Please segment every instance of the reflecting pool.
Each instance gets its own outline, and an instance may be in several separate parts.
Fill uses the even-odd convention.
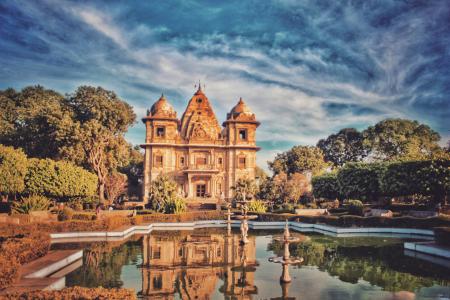
[[[288,266],[291,282],[281,283],[282,265],[269,261],[270,257],[283,256],[285,249],[283,243],[273,237],[282,235],[282,231],[249,231],[248,243],[242,245],[238,231],[228,234],[224,229],[200,229],[192,231],[156,231],[144,236],[136,236],[125,242],[103,242],[76,244],[55,244],[54,248],[84,248],[83,265],[66,276],[66,286],[93,286],[133,288],[140,298],[147,299],[446,299],[450,298],[450,269],[433,263],[406,255],[403,248],[404,239],[379,237],[333,237],[317,234],[290,233],[300,241],[288,245],[291,256],[300,258],[298,263]]]

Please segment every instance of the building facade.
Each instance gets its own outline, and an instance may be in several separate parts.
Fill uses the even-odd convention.
[[[146,136],[145,143],[140,146],[145,149],[143,191],[143,202],[148,203],[151,182],[161,174],[169,175],[177,182],[180,195],[186,198],[189,204],[202,204],[206,203],[217,204],[232,197],[233,193],[232,188],[239,178],[255,179],[256,153],[259,149],[256,145],[256,128],[260,125],[253,114],[241,98],[227,115],[224,123],[220,126],[209,100],[200,87],[189,101],[181,119],[177,119],[177,114],[173,107],[163,95],[154,104],[142,120],[146,127]]]

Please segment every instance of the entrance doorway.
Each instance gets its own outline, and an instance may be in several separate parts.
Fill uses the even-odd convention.
[[[197,184],[196,187],[196,197],[199,197],[204,198],[206,193],[206,185],[204,184]]]

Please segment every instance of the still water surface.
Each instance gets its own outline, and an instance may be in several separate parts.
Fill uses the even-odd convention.
[[[91,243],[58,245],[54,247],[63,248],[84,247],[83,266],[66,276],[66,286],[79,285],[89,287],[99,286],[133,288],[140,298],[147,299],[450,299],[450,269],[422,260],[405,255],[403,248],[404,239],[372,237],[361,237],[339,238],[315,234],[303,235],[292,233],[301,238],[303,242],[290,244],[290,255],[303,258],[303,262],[289,267],[289,271],[292,281],[287,284],[280,284],[282,265],[269,262],[270,257],[283,255],[283,245],[271,239],[276,235],[280,235],[282,231],[250,231],[249,243],[244,246],[240,245],[237,231],[228,237],[225,230],[217,229],[202,229],[193,231],[154,232],[144,236],[135,236],[132,240],[122,243]]]

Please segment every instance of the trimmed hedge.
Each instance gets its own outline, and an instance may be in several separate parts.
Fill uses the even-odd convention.
[[[354,226],[359,227],[383,227],[406,228],[431,229],[435,227],[450,226],[450,218],[442,217],[419,218],[411,217],[398,217],[394,218],[380,217],[364,217],[347,215],[342,217],[334,216],[305,216],[292,218],[291,220],[307,223],[314,224],[320,223],[340,227],[350,227]]]
[[[361,163],[349,163],[339,170],[337,176],[337,180],[341,194],[347,199],[360,199],[366,201],[372,201],[377,199],[381,194],[379,183],[379,178],[383,171],[384,164],[376,163],[367,164]]]
[[[418,161],[398,162],[387,164],[382,176],[379,179],[381,188],[384,194],[394,197],[416,194],[425,195],[431,195],[442,198],[450,192],[450,160],[435,160],[433,161]]]
[[[27,300],[30,299],[50,300],[57,299],[88,299],[105,300],[109,299],[116,300],[126,299],[133,300],[137,299],[134,290],[129,289],[117,288],[107,289],[102,287],[94,288],[72,287],[68,288],[65,288],[61,290],[47,291],[13,292],[0,297],[0,299],[10,300],[15,299]]]
[[[340,197],[340,192],[337,179],[337,173],[331,173],[320,176],[317,176],[312,178],[313,193],[314,197],[319,198],[332,199],[336,199]]]
[[[53,198],[64,198],[68,199],[72,197],[84,197],[96,195],[97,187],[97,176],[90,172],[69,162],[63,161],[56,161],[49,159],[29,159],[29,164],[26,176],[25,177],[25,194],[33,194],[42,195]]]
[[[450,194],[450,160],[445,160],[412,161],[385,163],[349,163],[338,170],[336,178],[334,174],[328,174],[312,178],[313,192],[315,197],[331,199],[339,198],[352,199],[358,199],[366,201],[372,201],[377,200],[381,197],[395,197],[417,195],[428,196],[432,196],[435,201],[442,201]]]
[[[258,221],[266,221],[264,222],[279,221],[292,220],[293,218],[298,217],[296,214],[288,213],[278,214],[280,213],[261,213],[259,214],[258,215]]]
[[[189,212],[178,214],[165,214],[159,213],[143,215],[138,215],[131,219],[133,219],[134,224],[152,223],[159,222],[186,222],[190,221],[211,220],[216,220],[225,219],[225,215],[220,211],[215,210],[213,211],[201,211]]]
[[[48,234],[29,231],[24,231],[20,234],[15,235],[11,234],[7,235],[2,235],[1,239],[2,241],[0,249],[0,289],[10,286],[20,278],[20,266],[42,256],[46,255],[50,247],[50,238]]]

